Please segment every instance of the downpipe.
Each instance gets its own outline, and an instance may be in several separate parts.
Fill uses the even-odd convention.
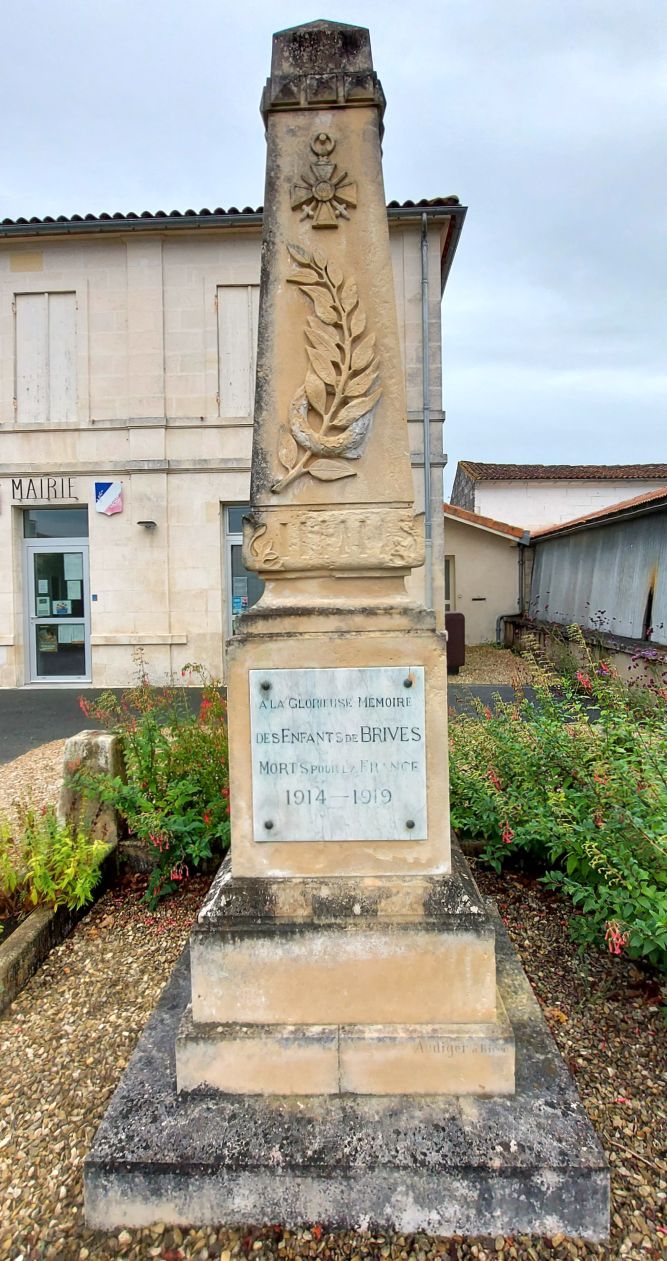
[[[422,377],[423,423],[424,493],[425,567],[425,607],[430,610],[433,608],[433,559],[432,526],[431,469],[430,421],[430,379],[429,326],[429,297],[428,274],[429,255],[428,238],[428,219],[424,212],[421,221],[421,290],[422,312]]]

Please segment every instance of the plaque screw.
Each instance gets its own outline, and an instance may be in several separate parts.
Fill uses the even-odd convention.
[[[264,826],[266,830],[270,830],[272,829],[274,825],[272,820],[268,820],[264,822]]]
[[[415,823],[413,819],[408,819],[406,822],[406,828],[410,830],[414,829],[415,825]]]
[[[266,680],[262,681],[260,686],[263,691],[268,692],[271,688],[271,683]]]
[[[407,688],[411,688],[413,684],[413,681],[411,677],[409,677],[404,680],[404,687]]]

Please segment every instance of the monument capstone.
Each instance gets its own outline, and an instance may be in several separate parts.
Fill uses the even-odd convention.
[[[244,564],[264,578],[264,595],[241,619],[228,651],[232,852],[215,879],[191,936],[189,962],[180,964],[112,1103],[85,1167],[88,1220],[97,1225],[273,1221],[489,1234],[561,1230],[600,1238],[607,1229],[608,1181],[604,1158],[496,916],[483,900],[449,831],[446,645],[431,612],[410,600],[404,579],[424,558],[423,523],[416,515],[381,163],[383,92],[373,67],[367,29],[318,21],[277,34],[262,106],[268,142],[250,513],[245,523]]]

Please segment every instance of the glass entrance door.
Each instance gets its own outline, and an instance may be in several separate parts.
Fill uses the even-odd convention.
[[[28,621],[30,681],[73,682],[88,681],[90,677],[90,627],[88,573],[88,544],[80,539],[72,540],[59,539],[51,541],[26,541],[26,574],[29,602]]]

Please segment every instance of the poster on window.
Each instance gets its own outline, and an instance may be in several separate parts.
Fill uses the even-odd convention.
[[[36,596],[36,612],[37,616],[47,617],[51,615],[51,602],[49,596]]]
[[[80,552],[64,553],[64,578],[67,580],[83,580],[83,554]]]
[[[37,628],[37,648],[40,653],[56,653],[58,650],[58,641],[56,628],[49,626],[41,626]]]
[[[72,612],[72,601],[68,599],[54,599],[52,604],[53,616],[70,616]]]

